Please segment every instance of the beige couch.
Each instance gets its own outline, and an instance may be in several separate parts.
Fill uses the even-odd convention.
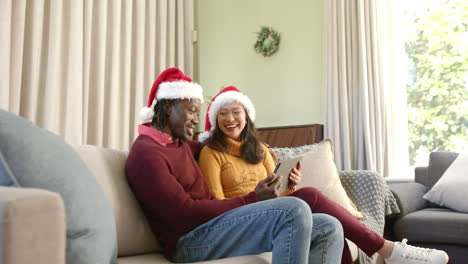
[[[4,201],[0,206],[4,205],[4,215],[0,217],[3,223],[0,227],[0,234],[3,233],[4,242],[0,241],[0,256],[3,256],[3,264],[23,264],[27,263],[44,264],[64,264],[65,240],[65,230],[63,202],[59,195],[45,190],[31,189],[0,187],[0,201]],[[140,207],[127,183],[125,175],[125,168],[126,152],[83,145],[75,148],[81,157],[97,178],[108,198],[111,202],[116,220],[118,243],[119,264],[151,264],[170,263],[163,257],[161,248],[151,231]],[[270,263],[272,253],[264,253],[259,255],[238,257],[206,262],[202,263],[218,263],[222,264],[235,263],[239,264],[246,263]],[[357,259],[357,249],[354,244],[351,245],[353,257]]]

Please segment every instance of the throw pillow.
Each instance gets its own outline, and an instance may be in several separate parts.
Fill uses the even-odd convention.
[[[271,148],[270,149],[277,157],[279,162],[280,161],[287,160],[295,157],[307,152],[311,150],[319,144],[312,144],[310,145],[306,145],[297,147]]]
[[[16,186],[17,184],[14,178],[13,177],[11,172],[5,160],[4,159],[2,154],[0,150],[0,186]]]
[[[459,154],[457,158],[452,163],[441,177],[435,184],[430,191],[426,193],[423,197],[425,199],[440,206],[446,207],[464,213],[468,213],[468,173],[467,175],[468,167],[468,152],[464,152]]]
[[[298,187],[313,187],[319,189],[323,194],[343,207],[355,217],[359,219],[364,219],[365,215],[358,211],[356,207],[346,193],[342,185],[334,162],[333,149],[333,145],[331,139],[326,139],[318,144],[312,145],[314,147],[302,148],[301,146],[297,152],[293,150],[276,149],[272,149],[273,152],[284,159],[290,158],[299,153],[303,156],[302,163],[302,179]],[[305,149],[305,153],[301,152]],[[311,149],[308,152],[307,149]]]
[[[22,187],[46,189],[60,194],[65,204],[67,236],[66,264],[81,264],[98,263],[102,264],[117,263],[116,259],[117,245],[115,221],[111,207],[96,179],[75,151],[59,137],[48,131],[35,126],[32,122],[0,109],[0,148],[4,158],[17,182]]]

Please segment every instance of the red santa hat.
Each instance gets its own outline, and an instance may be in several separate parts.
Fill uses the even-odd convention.
[[[230,103],[238,103],[242,104],[247,114],[252,121],[255,121],[256,111],[253,104],[249,98],[245,95],[237,88],[233,86],[229,86],[220,91],[212,100],[207,110],[205,124],[205,132],[201,133],[198,138],[202,142],[208,138],[210,134],[210,132],[214,130],[217,125],[217,117],[218,113],[223,106]]]
[[[191,78],[185,75],[182,71],[177,68],[168,68],[160,74],[153,84],[148,99],[147,105],[141,109],[139,115],[141,120],[145,121],[153,119],[154,113],[154,107],[159,99],[200,99],[203,104],[203,92],[202,88],[199,84],[192,82]]]

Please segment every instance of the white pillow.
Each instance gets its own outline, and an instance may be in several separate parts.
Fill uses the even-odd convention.
[[[424,195],[423,198],[440,206],[446,207],[464,213],[468,213],[468,152],[464,152],[459,154],[457,158],[453,162],[446,171],[436,183],[429,192]]]
[[[301,155],[303,156],[302,163],[302,179],[298,187],[314,187],[318,189],[329,198],[339,204],[351,213],[355,217],[359,219],[367,218],[364,214],[358,211],[356,207],[346,193],[342,185],[334,161],[332,139],[325,139],[308,152]]]

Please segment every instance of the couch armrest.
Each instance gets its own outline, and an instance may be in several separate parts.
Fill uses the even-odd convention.
[[[383,177],[376,172],[367,170],[351,170],[349,171],[340,171],[339,173],[341,181],[348,195],[360,210],[369,215],[370,214],[379,219],[386,215],[398,212],[398,207],[394,198],[387,186]]]
[[[58,194],[45,190],[8,187],[0,186],[0,251],[1,263],[16,264],[28,263],[45,264],[65,264],[65,247],[66,235],[65,212],[62,198]]]
[[[414,182],[408,182],[406,183],[388,183],[389,187],[397,201],[397,203],[400,209],[400,214],[397,216],[400,218],[408,214],[422,209],[427,207],[427,201],[422,198],[425,193],[426,193],[427,189],[424,185]]]

